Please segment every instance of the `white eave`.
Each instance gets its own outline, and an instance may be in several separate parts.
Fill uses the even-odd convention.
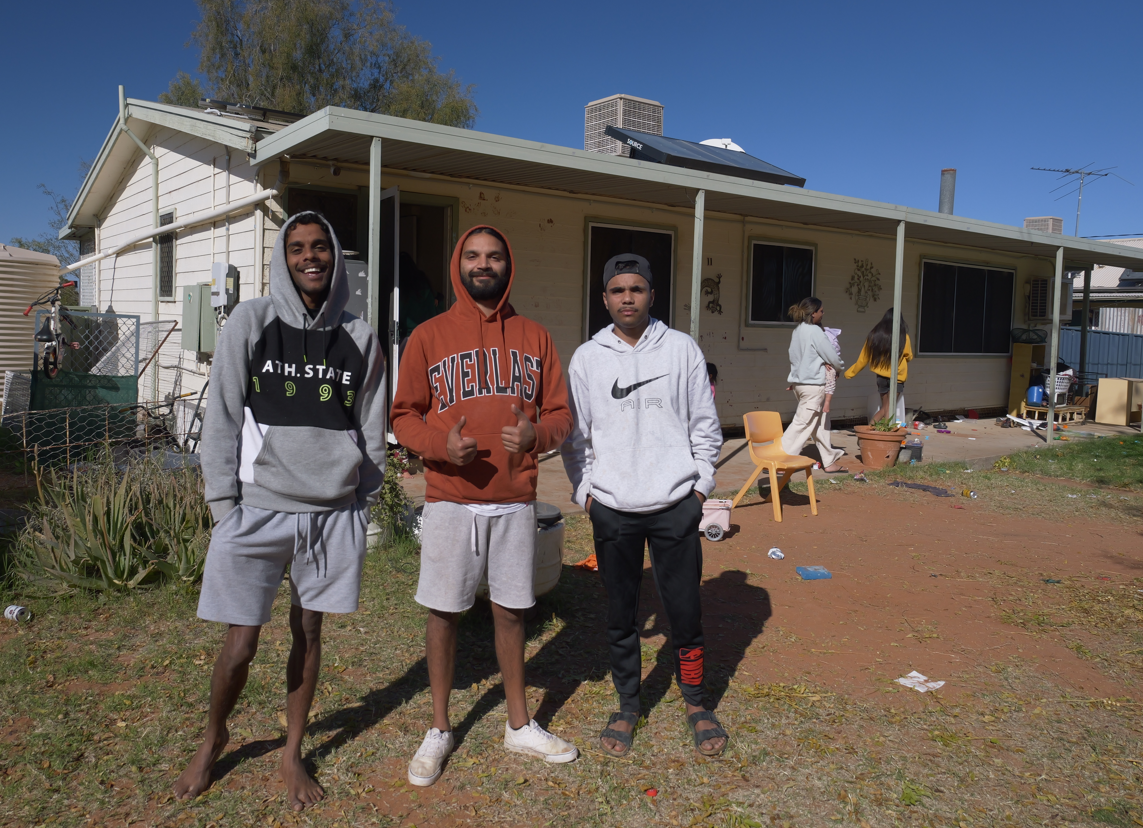
[[[274,131],[279,126],[222,115],[218,116],[194,109],[128,98],[126,108],[127,127],[144,141],[152,129],[165,127],[248,153],[253,153],[260,132]],[[142,153],[122,130],[117,116],[69,211],[65,225],[59,232],[60,239],[76,239],[81,229],[96,226],[99,215],[120,184],[122,171]],[[105,169],[112,174],[103,175]]]
[[[371,139],[382,138],[382,166],[388,170],[421,173],[614,198],[692,209],[697,191],[705,190],[707,211],[892,237],[901,220],[907,221],[906,238],[1053,259],[1062,245],[1069,268],[1100,264],[1143,270],[1143,251],[1126,250],[1122,245],[1030,230],[958,216],[692,170],[474,131],[329,106],[258,141],[252,160],[260,165],[285,155],[368,164]]]

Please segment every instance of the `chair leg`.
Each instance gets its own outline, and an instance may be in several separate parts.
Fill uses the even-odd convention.
[[[775,522],[782,522],[782,512],[780,500],[780,489],[777,484],[777,471],[772,465],[769,469],[769,475],[771,486],[771,495],[773,506]]]
[[[754,483],[763,469],[763,466],[757,466],[744,485],[740,490],[732,502],[731,509],[735,508],[753,483]]]
[[[779,491],[786,488],[794,472],[793,470],[784,470],[779,480]]]
[[[810,502],[811,511],[814,516],[818,514],[814,484],[811,467],[806,467],[806,476]]]

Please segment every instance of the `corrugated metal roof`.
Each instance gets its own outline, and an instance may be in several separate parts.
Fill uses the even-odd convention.
[[[643,160],[689,169],[699,170],[777,184],[804,187],[807,180],[743,152],[608,125],[605,131],[607,135],[630,147],[630,159]]]
[[[705,190],[707,211],[893,237],[899,221],[907,221],[907,238],[1055,259],[1056,250],[1063,245],[1069,268],[1081,269],[1088,264],[1098,263],[1143,270],[1143,251],[1131,251],[1110,243],[1045,233],[957,216],[653,163],[490,134],[340,108],[329,107],[258,141],[254,158],[258,165],[288,154],[318,157],[325,160],[368,164],[371,138],[383,138],[382,159],[383,168],[629,200],[692,210],[698,189]]]

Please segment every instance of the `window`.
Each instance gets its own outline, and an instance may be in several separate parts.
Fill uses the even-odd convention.
[[[789,307],[814,294],[814,249],[810,247],[782,245],[752,240],[751,246],[749,291],[747,324],[775,323],[792,322],[787,312]]]
[[[168,233],[157,236],[159,248],[159,299],[173,300],[175,296],[175,233]],[[160,214],[160,227],[174,223],[174,212]]]
[[[290,216],[305,211],[314,211],[320,213],[331,225],[344,251],[362,251],[359,241],[359,215],[364,219],[359,208],[359,198],[356,192],[339,191],[323,189],[312,189],[302,186],[291,186],[286,194]]]
[[[587,338],[613,322],[603,303],[602,273],[606,262],[615,255],[630,253],[642,256],[648,260],[653,278],[654,303],[651,310],[651,316],[671,325],[674,245],[674,232],[668,229],[652,229],[590,223],[589,228],[589,244],[587,286]]]
[[[921,302],[919,329],[919,353],[940,354],[1009,354],[1015,279],[1015,271],[959,265],[925,260],[922,267]]]

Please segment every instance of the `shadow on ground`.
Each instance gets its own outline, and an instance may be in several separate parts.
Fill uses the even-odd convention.
[[[604,592],[598,574],[565,566],[559,588],[540,599],[537,619],[528,625],[529,641],[540,635],[547,624],[563,622],[560,630],[527,660],[526,671],[528,685],[544,689],[544,695],[533,716],[545,728],[584,682],[598,682],[609,674],[605,632]],[[740,662],[772,614],[768,591],[748,584],[746,572],[725,570],[719,577],[705,581],[701,588],[706,623],[706,682],[712,710],[722,698]],[[320,760],[374,726],[429,687],[426,663],[422,657],[390,684],[361,695],[359,702],[326,715],[311,724],[308,731],[320,740],[306,760]],[[493,624],[489,605],[480,602],[462,616],[458,633],[458,649],[454,689],[465,688],[499,676],[493,645]],[[645,571],[638,625],[645,640],[662,634],[667,637],[643,686],[644,710],[647,716],[669,691],[674,671],[669,632],[649,567]],[[453,702],[454,734],[459,745],[477,722],[505,701],[503,686],[498,680],[466,711]],[[276,747],[277,743],[259,743],[245,746],[219,764],[227,769]],[[407,722],[407,726],[420,731],[428,722]]]

